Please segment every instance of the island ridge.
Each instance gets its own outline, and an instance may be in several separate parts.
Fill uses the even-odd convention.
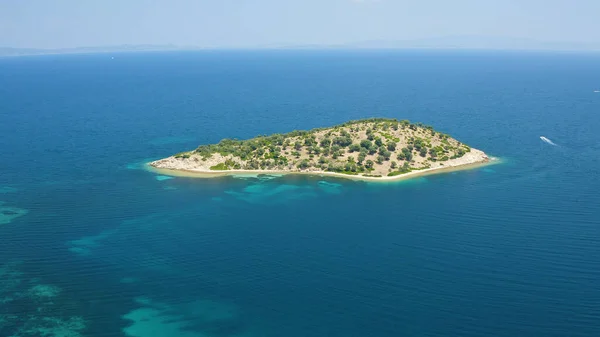
[[[472,164],[487,163],[490,159],[484,152],[470,147],[449,136],[421,123],[411,123],[406,120],[399,121],[395,119],[374,118],[348,122],[332,127],[255,137],[247,140],[225,139],[216,144],[200,146],[192,151],[179,153],[167,158],[151,162],[150,166],[161,169],[178,170],[201,173],[215,176],[231,173],[251,172],[260,173],[300,173],[333,174],[368,179],[394,179],[419,172],[438,170],[449,168],[472,166]]]

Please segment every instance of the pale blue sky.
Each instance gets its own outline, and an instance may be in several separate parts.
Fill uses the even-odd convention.
[[[42,48],[55,48],[128,44],[169,44],[204,47],[257,47],[269,45],[335,44],[369,40],[400,40],[463,35],[528,38],[539,40],[590,43],[600,43],[600,0],[334,0],[140,0],[0,0],[0,46]]]

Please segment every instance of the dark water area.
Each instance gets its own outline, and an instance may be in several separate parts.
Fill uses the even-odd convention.
[[[432,51],[238,52],[232,51],[17,57],[0,59],[0,336],[185,336],[600,336],[600,132],[600,54]],[[501,160],[502,164],[391,183],[371,183],[316,176],[244,176],[203,179],[162,176],[144,169],[145,162],[226,138],[240,138],[331,125],[365,117],[388,117],[423,122]],[[556,146],[541,141],[540,135],[551,139]]]

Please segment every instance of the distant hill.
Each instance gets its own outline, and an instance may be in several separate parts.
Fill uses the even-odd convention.
[[[120,45],[118,46],[94,47],[60,48],[62,49],[45,49],[23,48],[0,47],[0,56],[13,56],[36,55],[67,54],[99,53],[120,52],[160,51],[187,49],[173,45]]]
[[[488,37],[482,36],[452,36],[450,37],[442,37],[422,39],[393,41],[385,40],[374,40],[343,44],[334,46],[338,48],[361,49],[472,49],[495,50],[535,50],[594,51],[600,51],[600,43],[584,43],[552,41],[541,41],[533,39],[521,38]]]
[[[233,46],[225,47],[205,48],[194,46],[156,45],[125,45],[98,47],[85,47],[53,49],[16,48],[0,47],[0,56],[40,55],[51,54],[71,54],[94,53],[125,52],[160,51],[188,50],[225,49],[284,50],[315,50],[324,49],[328,50],[343,49],[433,49],[496,50],[533,50],[574,51],[600,51],[600,43],[586,43],[551,41],[541,41],[533,39],[477,36],[451,36],[409,40],[372,40],[338,44],[274,44],[238,47]]]

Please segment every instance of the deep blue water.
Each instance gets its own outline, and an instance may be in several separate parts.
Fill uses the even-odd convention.
[[[0,336],[41,336],[41,329],[69,329],[85,336],[299,336],[600,336],[600,92],[600,54],[484,52],[348,52],[274,52],[205,52],[21,57],[0,59],[0,209],[5,213],[0,219]],[[257,135],[331,125],[373,115],[425,122],[503,160],[502,165],[426,177],[398,183],[367,183],[317,177],[231,177],[208,180],[188,178],[166,179],[143,169],[141,163],[228,137],[247,138]],[[48,285],[55,293],[39,293],[40,285]],[[540,141],[542,135],[557,143],[555,147]]]

